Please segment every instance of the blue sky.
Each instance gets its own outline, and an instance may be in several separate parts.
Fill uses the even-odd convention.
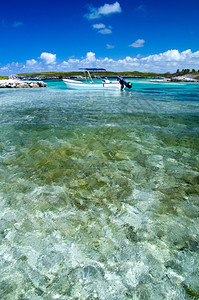
[[[199,0],[158,0],[122,0],[114,1],[88,0],[70,1],[66,0],[48,1],[44,0],[24,1],[9,0],[1,2],[0,19],[0,75],[4,75],[22,72],[47,71],[61,71],[76,70],[81,66],[98,67],[104,67],[112,71],[130,70],[162,72],[174,71],[178,68],[192,68],[199,69],[199,24],[198,20]]]

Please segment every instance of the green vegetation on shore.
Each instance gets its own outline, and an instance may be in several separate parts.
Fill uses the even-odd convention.
[[[198,75],[199,73],[199,69],[197,72],[195,69],[189,70],[191,69],[182,69],[181,72],[178,68],[176,72],[177,73],[171,74],[174,76],[182,76],[187,74]]]
[[[95,73],[98,74],[102,77],[111,77],[116,78],[119,76],[135,78],[156,78],[165,77],[169,78],[173,77],[186,75],[189,74],[198,77],[197,75],[199,75],[199,70],[191,69],[193,70],[187,69],[182,69],[181,72],[178,68],[177,71],[173,74],[169,72],[165,73],[143,72],[136,71],[114,72],[108,71]],[[29,79],[29,80],[33,79],[44,80],[53,79],[72,78],[76,78],[82,76],[83,78],[86,74],[82,71],[73,71],[69,72],[43,72],[25,73],[21,73],[16,75],[21,79]],[[8,79],[8,76],[0,76],[0,79]]]
[[[58,78],[58,79],[67,78],[71,77],[84,76],[84,72],[80,71],[76,71],[72,72],[52,72],[24,73],[16,74],[20,77],[37,78],[45,79]],[[98,74],[102,77],[116,77],[120,76],[129,77],[137,77],[142,78],[153,77],[157,78],[158,77],[163,77],[171,75],[169,74],[171,73],[162,74],[145,72],[145,73],[140,72],[136,71],[130,72],[129,71],[123,72],[116,72],[106,71],[104,72],[98,72]]]

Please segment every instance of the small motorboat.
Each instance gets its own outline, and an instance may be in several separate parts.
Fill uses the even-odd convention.
[[[123,79],[122,84],[120,78],[119,81],[112,81],[112,82],[107,78],[103,79],[98,75],[94,81],[93,77],[92,79],[91,72],[103,72],[107,70],[103,69],[95,69],[87,68],[82,70],[88,75],[85,76],[85,80],[83,81],[71,79],[63,79],[64,83],[66,84],[67,88],[71,89],[86,90],[121,90],[123,89],[126,82]]]

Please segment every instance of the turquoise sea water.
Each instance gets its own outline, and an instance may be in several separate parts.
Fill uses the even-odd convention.
[[[139,299],[169,299],[199,299],[199,84],[165,82],[154,80],[133,80],[133,91],[79,91],[67,90],[61,81],[48,82],[48,88],[38,89],[0,89],[0,96],[0,291],[0,299],[98,299],[102,300]]]

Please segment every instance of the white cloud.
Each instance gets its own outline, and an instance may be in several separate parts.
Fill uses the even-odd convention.
[[[102,17],[103,16],[107,16],[111,14],[118,13],[122,12],[120,4],[116,1],[115,3],[111,4],[105,4],[102,6],[98,8],[92,6],[88,6],[90,13],[85,15],[86,18],[89,19],[97,19]]]
[[[111,49],[115,48],[115,46],[110,44],[107,44],[106,47],[107,49]]]
[[[0,69],[2,71],[7,71],[5,72],[9,71],[9,66],[7,66],[9,65],[5,66],[1,68]],[[2,74],[3,76],[3,73]]]
[[[132,57],[128,56],[122,59],[116,60],[107,57],[103,58],[96,58],[95,53],[91,52],[87,52],[86,58],[81,59],[69,60],[67,66],[68,70],[78,70],[79,67],[93,67],[106,68],[107,70],[118,71],[132,71],[136,70],[144,72],[158,72],[163,73],[168,71],[175,72],[177,68],[181,69],[186,68],[192,69],[193,68],[197,69],[199,64],[199,51],[195,52],[188,50],[181,52],[178,50],[168,50],[168,51],[154,55],[150,55],[146,57]],[[67,64],[64,64],[65,69]],[[60,68],[63,67],[61,63]]]
[[[199,53],[199,51],[192,53],[190,49],[180,53],[179,50],[169,50],[163,53],[153,55],[147,56],[149,57],[142,58],[142,61],[155,62],[153,63],[164,62],[168,63],[171,62],[185,62],[186,64],[186,60],[191,60],[197,57],[197,53]]]
[[[174,72],[178,69],[198,69],[199,63],[199,51],[193,52],[189,49],[185,51],[181,52],[179,50],[173,49],[159,54],[151,55],[144,57],[137,56],[137,57],[126,56],[125,58],[121,59],[115,60],[109,57],[101,58],[96,58],[95,53],[91,51],[87,53],[86,57],[80,59],[76,58],[70,58],[60,63],[56,62],[56,54],[52,54],[53,57],[47,65],[46,61],[49,56],[44,55],[45,52],[42,53],[40,57],[47,57],[41,60],[37,60],[33,59],[27,60],[25,64],[17,62],[14,62],[1,67],[0,70],[0,75],[5,75],[16,74],[26,72],[33,72],[56,71],[73,71],[77,70],[82,67],[83,68],[89,67],[92,68],[105,68],[111,71],[133,71],[135,70],[143,72],[156,72],[163,73],[168,71],[170,72]]]
[[[86,56],[86,60],[89,62],[91,62],[91,63],[96,61],[95,53],[91,52],[88,52]]]
[[[105,25],[101,23],[97,24],[94,24],[92,25],[94,29],[101,29],[105,28]]]
[[[38,63],[37,62],[35,59],[30,59],[32,60],[27,60],[26,63],[27,66],[33,66]]]
[[[51,64],[55,64],[56,62],[56,54],[46,53],[48,52],[43,52],[40,57],[43,61],[44,60],[47,65]]]
[[[114,13],[119,13],[121,12],[121,8],[119,3],[117,1],[113,4],[106,4],[103,6],[99,7],[98,11],[99,15],[108,15]]]
[[[107,28],[99,30],[99,33],[104,34],[111,34],[112,32],[112,30],[110,28]]]
[[[111,26],[108,26],[108,28],[102,23],[98,23],[100,24],[95,24],[94,23],[93,28],[98,30],[99,33],[104,34],[111,34],[112,32]]]
[[[137,40],[133,43],[130,45],[128,46],[131,47],[137,48],[144,47],[145,40],[143,39],[139,39]]]

